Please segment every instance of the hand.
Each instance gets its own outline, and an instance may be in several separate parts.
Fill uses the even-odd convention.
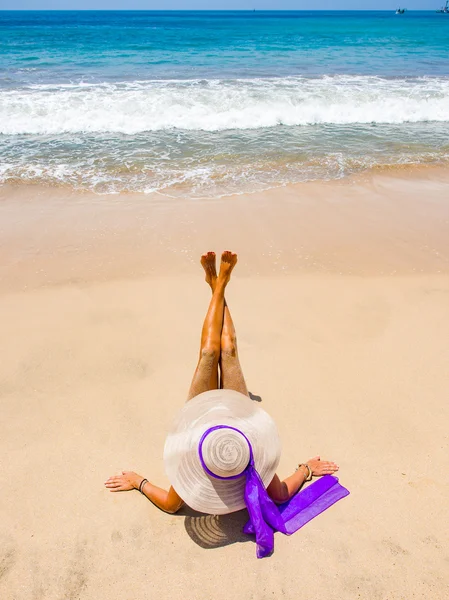
[[[104,484],[111,492],[124,491],[129,491],[134,489],[138,489],[141,482],[144,478],[134,472],[128,472],[122,471],[121,475],[116,475],[109,478]]]
[[[307,465],[312,469],[313,476],[322,476],[328,474],[332,474],[338,471],[339,467],[333,462],[325,461],[321,461],[320,456],[317,456],[312,458],[307,461]]]

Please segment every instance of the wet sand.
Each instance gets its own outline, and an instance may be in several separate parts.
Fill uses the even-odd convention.
[[[449,333],[449,174],[437,168],[422,171],[372,174],[338,183],[305,184],[261,194],[202,201],[175,201],[155,196],[104,196],[24,187],[0,188],[0,326],[3,341],[0,365],[0,392],[2,408],[0,526],[0,595],[7,600],[129,598],[313,598],[317,600],[446,598],[449,579],[447,541]],[[241,360],[249,387],[277,422],[284,445],[279,475],[287,475],[299,463],[316,454],[339,462],[341,481],[352,494],[289,538],[277,534],[273,557],[257,561],[253,542],[241,534],[245,512],[225,517],[200,516],[187,509],[175,516],[164,515],[136,492],[112,495],[102,487],[107,476],[121,469],[133,469],[159,484],[167,484],[161,459],[166,430],[185,397],[196,361],[201,323],[210,297],[198,261],[201,251],[235,249],[241,256],[226,295],[237,327]]]

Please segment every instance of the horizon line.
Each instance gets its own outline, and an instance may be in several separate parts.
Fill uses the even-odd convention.
[[[9,9],[0,9],[0,13],[3,12],[329,12],[394,12],[396,8],[385,9],[311,9],[230,9],[136,9],[124,9],[120,8],[114,9],[99,8],[95,9],[87,9],[81,8],[75,9],[71,8],[53,9],[34,9],[13,8]],[[434,12],[434,9],[409,9],[405,7],[407,12]]]

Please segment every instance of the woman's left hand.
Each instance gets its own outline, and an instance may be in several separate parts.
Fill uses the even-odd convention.
[[[313,476],[322,476],[328,474],[332,474],[338,471],[339,467],[334,462],[326,461],[321,461],[320,456],[317,456],[312,458],[307,461],[307,465],[311,468]]]
[[[111,492],[124,491],[129,491],[135,489],[139,489],[140,484],[144,478],[134,472],[128,472],[122,471],[121,475],[116,475],[109,478],[104,484]]]

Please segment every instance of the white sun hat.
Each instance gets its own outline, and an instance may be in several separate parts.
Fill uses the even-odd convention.
[[[280,459],[281,443],[275,423],[263,409],[245,395],[229,389],[218,389],[205,392],[188,401],[178,414],[167,437],[164,450],[165,469],[171,484],[180,497],[194,510],[215,515],[231,513],[245,508],[245,470],[249,463],[252,453],[255,468],[266,487],[274,477]]]

